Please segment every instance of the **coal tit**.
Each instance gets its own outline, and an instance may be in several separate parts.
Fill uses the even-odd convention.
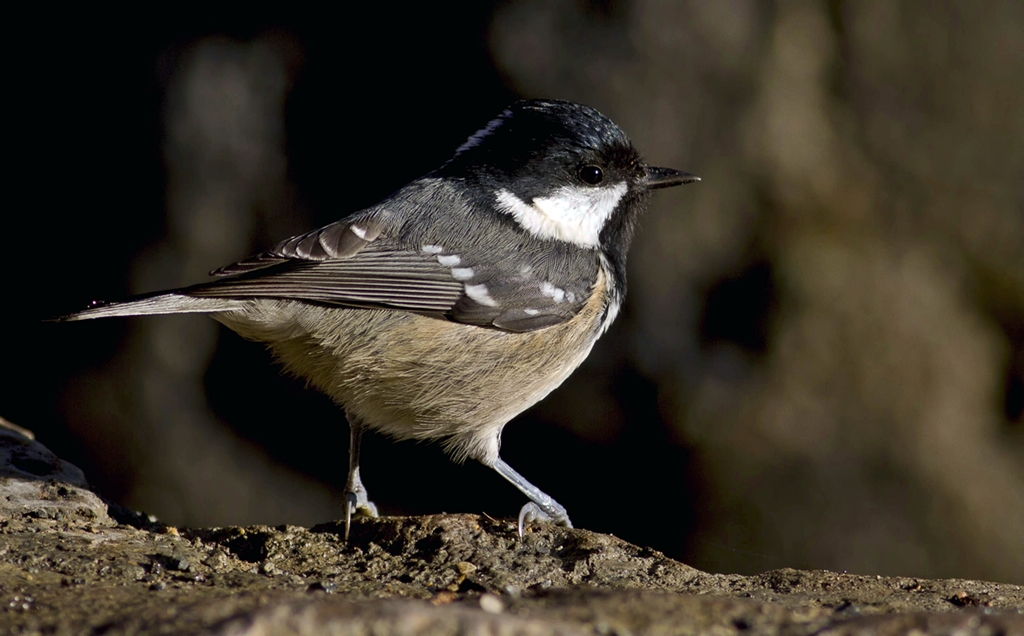
[[[353,512],[377,516],[359,475],[360,437],[368,427],[400,439],[439,439],[457,461],[472,457],[497,471],[530,499],[519,514],[519,533],[528,521],[545,520],[571,527],[566,509],[515,471],[498,456],[502,429],[514,417],[554,390],[579,366],[618,313],[626,291],[626,254],[649,191],[699,180],[693,174],[646,165],[623,131],[595,109],[571,102],[532,100],[515,103],[465,142],[443,166],[405,186],[376,205],[319,229],[285,240],[269,250],[212,272],[213,281],[111,303],[97,303],[62,320],[177,313],[205,313],[247,338],[264,342],[289,371],[309,381],[345,409],[351,436],[346,496],[346,538]]]

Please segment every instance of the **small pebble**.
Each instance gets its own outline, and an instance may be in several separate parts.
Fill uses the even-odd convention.
[[[482,610],[488,613],[494,614],[498,614],[502,613],[504,609],[504,605],[502,601],[498,596],[491,594],[484,594],[479,598],[479,603]]]

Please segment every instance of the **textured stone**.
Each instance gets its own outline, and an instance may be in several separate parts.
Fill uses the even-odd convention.
[[[27,437],[6,431],[0,437],[0,457],[8,458],[2,480],[5,496],[0,498],[0,634],[49,633],[270,635],[275,634],[690,634],[694,633],[795,634],[1024,634],[1024,587],[975,581],[866,576],[821,571],[775,570],[751,577],[704,573],[654,551],[587,530],[537,525],[520,541],[513,521],[470,515],[439,515],[355,520],[348,543],[338,522],[307,528],[292,526],[176,529],[113,507],[115,522],[100,499],[84,488],[82,474]],[[32,457],[52,468],[42,475],[20,469],[13,457]]]

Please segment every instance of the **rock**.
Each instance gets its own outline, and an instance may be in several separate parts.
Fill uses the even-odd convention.
[[[107,511],[107,505],[89,489],[83,472],[71,463],[62,460],[35,439],[32,433],[0,418],[0,521],[28,517],[57,520],[79,519],[100,525],[115,525]]]
[[[425,633],[552,634],[698,633],[875,634],[1024,634],[1024,590],[1021,586],[973,581],[882,577],[784,569],[749,577],[704,573],[658,553],[593,531],[537,525],[520,541],[513,522],[466,514],[355,520],[349,543],[344,542],[342,525],[173,529],[118,510],[112,519],[102,501],[87,489],[81,473],[24,434],[0,429],[1,488],[0,509],[0,633],[219,634],[223,635]]]

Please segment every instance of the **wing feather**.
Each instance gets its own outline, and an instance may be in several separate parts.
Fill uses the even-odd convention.
[[[372,259],[355,256],[348,259],[313,261],[289,260],[268,268],[262,268],[188,289],[187,293],[194,296],[229,298],[266,297],[303,300],[343,306],[373,306],[443,314],[452,308],[464,292],[463,285],[454,279],[447,270],[433,261],[414,253],[397,252],[389,257],[378,252]]]
[[[541,244],[523,239],[523,232],[487,214],[472,217],[473,223],[492,223],[490,231],[466,235],[450,223],[451,215],[433,207],[439,200],[455,206],[466,204],[455,199],[427,197],[432,203],[413,201],[417,191],[411,191],[408,202],[398,194],[387,207],[399,206],[399,200],[415,208],[419,221],[413,230],[397,221],[407,215],[386,212],[384,204],[327,226],[283,241],[270,250],[212,272],[216,280],[182,290],[191,296],[228,299],[265,298],[293,299],[346,307],[395,309],[415,312],[468,324],[514,332],[532,331],[570,320],[585,304],[598,273],[598,254],[555,243]]]

